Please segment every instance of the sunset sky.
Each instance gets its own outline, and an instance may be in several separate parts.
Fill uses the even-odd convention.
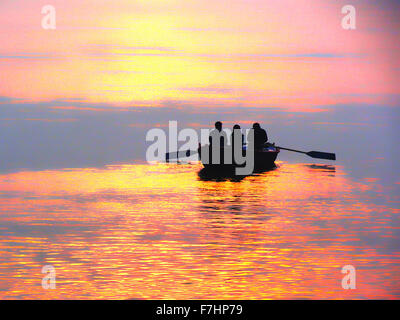
[[[341,26],[341,9],[348,1],[326,1],[290,0],[276,1],[254,0],[184,0],[154,0],[132,1],[82,0],[59,1],[2,0],[0,6],[0,95],[12,99],[21,99],[25,101],[80,100],[90,103],[107,103],[117,106],[161,106],[172,102],[193,104],[199,106],[220,106],[287,107],[304,110],[330,104],[356,102],[367,103],[394,104],[399,93],[400,72],[399,67],[399,21],[395,19],[400,6],[393,1],[352,1],[357,13],[357,30],[344,30]],[[43,30],[41,9],[48,3],[56,8],[56,30]]]
[[[400,274],[400,0],[0,0],[0,299],[350,299],[398,299]],[[274,167],[248,176],[225,176],[218,168],[207,173],[200,162],[180,158],[178,163],[164,161],[167,152],[186,151],[208,142],[208,132],[197,140],[179,134],[179,143],[169,131],[169,121],[177,121],[178,134],[213,128],[216,121],[222,121],[224,130],[239,124],[244,131],[257,121],[280,152]],[[357,271],[357,290],[347,290],[343,284],[343,266],[354,266]],[[43,266],[57,269],[57,290],[47,290],[43,284]],[[356,29],[343,29],[343,7],[350,5],[356,9]],[[42,28],[46,5],[56,9],[55,29]],[[335,153],[336,161],[310,157],[310,151]],[[157,162],[146,158],[146,151],[159,145]],[[160,137],[150,141],[148,132],[156,127]]]
[[[182,125],[198,128],[212,125],[214,121],[221,120],[230,127],[236,122],[247,128],[256,119],[268,127],[270,137],[292,146],[307,144],[322,148],[353,147],[342,143],[351,136],[357,146],[378,140],[383,152],[391,152],[399,117],[400,77],[399,19],[400,5],[397,1],[277,0],[148,0],[144,1],[71,0],[67,1],[1,0],[0,7],[0,133],[3,138],[0,169],[12,167],[44,167],[54,159],[56,166],[78,166],[141,158],[145,153],[145,130],[155,126],[166,126],[169,120],[178,120]],[[356,8],[356,30],[343,30],[342,25],[342,7],[349,4]],[[42,29],[42,7],[50,4],[56,8],[56,30]],[[349,130],[357,130],[350,136]]]

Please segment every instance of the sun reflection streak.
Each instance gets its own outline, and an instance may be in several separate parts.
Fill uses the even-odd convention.
[[[376,204],[370,193],[365,194],[366,186],[379,181],[356,182],[349,179],[341,167],[281,163],[278,169],[235,181],[207,181],[197,174],[200,165],[123,165],[109,166],[102,169],[70,169],[34,172],[27,171],[0,175],[0,234],[0,298],[57,298],[61,299],[80,298],[208,299],[331,298],[393,298],[399,296],[395,284],[399,279],[399,251],[395,244],[399,241],[399,222],[395,199],[388,203]],[[341,288],[341,267],[352,263],[357,269],[357,290],[346,291]],[[41,289],[41,266],[52,264],[57,270],[57,290]]]

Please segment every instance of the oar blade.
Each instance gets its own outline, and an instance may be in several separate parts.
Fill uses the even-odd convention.
[[[195,150],[189,150],[185,151],[181,151],[177,152],[178,151],[166,153],[165,157],[166,161],[167,162],[168,162],[173,159],[180,159],[189,157],[197,153],[199,153]]]
[[[315,158],[331,160],[336,160],[336,156],[335,153],[331,153],[315,151],[311,151],[306,153],[309,156]]]

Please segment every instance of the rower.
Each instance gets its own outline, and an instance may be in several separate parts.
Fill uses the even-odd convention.
[[[237,138],[241,136],[241,142],[239,146],[239,154],[243,156],[244,156],[243,150],[243,146],[245,143],[245,138],[243,134],[242,135],[241,127],[237,124],[236,123],[233,127],[233,131],[231,135],[231,141],[232,159],[232,163],[236,163],[235,160],[235,148],[238,148],[238,146],[235,146],[235,133]]]
[[[240,125],[236,124],[233,127],[233,131],[231,137],[231,144],[233,149],[234,145],[234,136],[236,131],[234,130],[238,130],[241,133],[241,128]],[[242,133],[241,135],[242,139],[241,138],[242,143],[242,147],[244,143],[244,136]]]
[[[254,136],[254,143],[255,149],[260,149],[264,147],[265,143],[267,143],[268,139],[268,138],[267,134],[265,130],[261,128],[259,123],[255,123],[253,124]]]
[[[227,138],[226,134],[222,129],[222,124],[220,121],[216,121],[218,122],[215,122],[215,129],[210,132],[209,140],[210,146],[210,160],[212,159],[213,160],[208,163],[213,163],[217,164],[219,163],[223,163],[224,155],[224,146],[225,148],[227,142]],[[215,156],[213,156],[213,151],[215,151]],[[219,158],[218,156],[219,153]]]

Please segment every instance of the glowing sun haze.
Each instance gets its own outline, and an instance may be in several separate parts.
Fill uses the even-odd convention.
[[[169,101],[178,101],[200,106],[224,106],[289,107],[307,111],[318,110],[316,106],[343,103],[394,104],[399,91],[397,84],[400,80],[398,34],[400,28],[393,9],[397,5],[390,1],[353,1],[357,14],[357,30],[344,30],[341,25],[343,1],[284,0],[280,1],[250,0],[158,0],[134,1],[130,0],[108,1],[104,0],[34,1],[2,0],[0,6],[0,96],[33,101],[51,101],[55,99],[82,99],[88,103],[103,102],[121,106],[161,106]],[[43,30],[41,9],[46,3],[56,8],[57,30]]]

